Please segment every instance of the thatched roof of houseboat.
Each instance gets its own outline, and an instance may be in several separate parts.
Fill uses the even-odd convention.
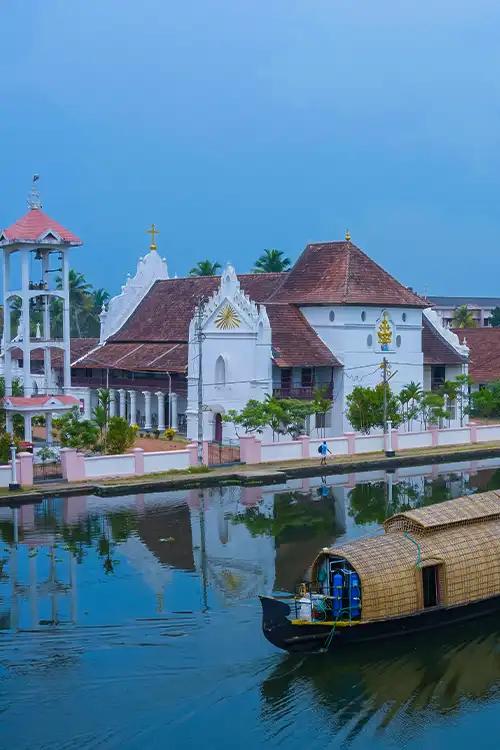
[[[383,619],[416,613],[423,608],[423,597],[421,567],[440,564],[439,579],[441,603],[445,605],[459,605],[500,594],[500,492],[489,492],[460,498],[437,505],[396,515],[386,521],[384,534],[374,537],[361,539],[323,551],[313,564],[313,578],[316,567],[325,555],[344,558],[353,566],[362,581],[362,620]]]

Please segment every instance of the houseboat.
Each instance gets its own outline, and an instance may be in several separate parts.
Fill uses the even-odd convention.
[[[500,490],[460,498],[427,507],[396,514],[385,522],[382,534],[322,550],[313,562],[309,582],[300,584],[296,596],[288,599],[261,597],[264,635],[272,644],[291,652],[323,651],[356,642],[393,637],[433,628],[446,626],[500,610]]]

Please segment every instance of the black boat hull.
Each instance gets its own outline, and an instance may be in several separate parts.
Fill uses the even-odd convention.
[[[289,618],[291,611],[290,607],[286,602],[269,597],[260,597],[263,611],[263,632],[268,641],[279,648],[292,652],[314,652],[346,646],[366,641],[398,637],[418,632],[452,625],[456,623],[463,622],[500,611],[500,596],[497,596],[459,606],[447,607],[440,606],[428,609],[414,615],[373,622],[362,622],[345,626],[337,626],[332,634],[332,625],[324,624],[295,624]]]

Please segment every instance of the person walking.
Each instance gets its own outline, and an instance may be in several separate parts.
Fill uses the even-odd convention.
[[[319,447],[318,450],[321,455],[321,460],[320,465],[326,465],[327,457],[327,453],[328,453],[332,454],[327,445],[326,441],[325,439]]]

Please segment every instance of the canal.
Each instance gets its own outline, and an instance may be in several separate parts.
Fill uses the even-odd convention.
[[[291,592],[321,546],[380,531],[382,520],[397,511],[438,502],[472,492],[500,488],[500,458],[459,464],[405,468],[390,474],[379,472],[301,479],[266,487],[228,487],[106,498],[91,496],[52,499],[18,508],[0,508],[0,746],[14,750],[125,750],[195,748],[377,748],[442,749],[497,748],[500,725],[500,623],[489,619],[453,629],[326,655],[291,657],[273,648],[261,635],[258,593]]]

